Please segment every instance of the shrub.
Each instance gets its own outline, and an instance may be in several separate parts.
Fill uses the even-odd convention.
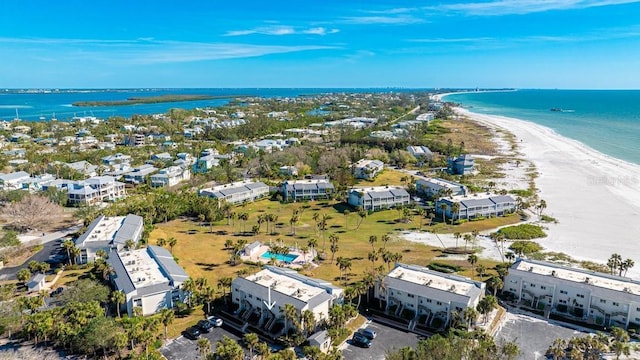
[[[428,265],[428,268],[435,271],[446,273],[453,273],[461,270],[462,269],[458,266],[444,263],[437,263],[435,262]]]
[[[510,190],[509,193],[514,195],[519,196],[524,198],[533,196],[534,195],[534,191],[531,189],[525,189],[527,190],[519,189],[513,189],[515,190]]]
[[[535,225],[529,224],[520,224],[522,225],[510,226],[501,229],[497,232],[503,235],[508,239],[521,240],[528,240],[538,238],[546,237],[547,235],[542,229],[541,227]]]
[[[518,254],[530,255],[542,251],[542,246],[537,243],[530,241],[516,241],[508,248]]]
[[[556,218],[546,215],[543,214],[541,217],[541,219],[542,221],[547,222],[558,223],[558,220]]]

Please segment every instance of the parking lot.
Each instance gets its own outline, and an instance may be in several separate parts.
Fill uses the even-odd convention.
[[[520,348],[521,352],[519,359],[543,359],[547,349],[553,342],[557,338],[569,339],[574,336],[585,335],[585,333],[568,327],[562,326],[555,322],[536,318],[528,315],[511,313],[507,313],[507,317],[495,338],[498,343],[502,340],[516,342]]]
[[[415,347],[422,337],[416,334],[393,328],[383,324],[374,322],[370,322],[365,327],[374,330],[377,334],[376,338],[372,341],[370,348],[363,348],[350,344],[350,339],[343,347],[343,356],[345,360],[355,360],[384,359],[387,351],[395,349],[396,350],[406,346]]]
[[[181,336],[166,344],[159,350],[168,360],[199,360],[200,358],[197,347],[197,340],[192,340],[188,339],[183,336]],[[208,333],[203,333],[199,338],[207,338],[211,344],[211,350],[215,352],[215,346],[216,342],[222,339],[225,335],[228,337],[237,341],[240,339],[237,335],[227,330],[223,327],[218,328],[214,328]]]

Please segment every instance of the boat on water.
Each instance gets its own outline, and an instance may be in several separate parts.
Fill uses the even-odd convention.
[[[569,109],[565,109],[559,108],[553,107],[555,108],[551,108],[550,111],[555,112],[571,113],[575,112],[575,110]]]

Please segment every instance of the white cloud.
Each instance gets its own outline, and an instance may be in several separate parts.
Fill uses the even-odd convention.
[[[305,28],[295,28],[291,26],[277,25],[261,27],[252,29],[229,31],[223,35],[226,36],[243,36],[256,34],[265,35],[277,36],[301,34],[316,35],[334,34],[340,31],[337,29],[327,29],[323,27]]]
[[[407,15],[402,15],[400,16],[364,16],[348,17],[344,18],[340,21],[347,24],[366,25],[407,25],[426,22],[422,19],[413,16]]]
[[[565,10],[617,5],[640,2],[640,0],[500,0],[498,1],[460,3],[446,4],[430,7],[424,7],[425,10],[452,12],[462,13],[467,15],[486,16],[493,16],[517,14],[524,14],[549,11],[554,10]]]

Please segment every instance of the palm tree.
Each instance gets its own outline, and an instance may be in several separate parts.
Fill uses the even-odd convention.
[[[339,257],[337,263],[340,269],[341,274],[344,273],[344,277],[345,285],[345,287],[348,281],[348,272],[351,268],[352,264],[350,259],[341,257]]]
[[[465,242],[465,251],[467,248],[467,246],[470,241],[472,241],[472,235],[467,233],[467,234],[462,235]]]
[[[260,341],[258,335],[254,333],[246,333],[243,337],[244,344],[245,344],[250,353],[249,359],[253,359],[253,353],[254,351],[257,347]]]
[[[243,212],[239,214],[238,219],[242,221],[243,225],[243,227],[242,232],[245,233],[246,231],[246,222],[249,218],[249,214],[247,212]],[[268,224],[267,227],[268,229]]]
[[[310,251],[315,251],[316,253],[317,254],[316,248],[318,243],[317,239],[313,238],[311,238],[307,240],[307,246],[311,249],[313,249]]]
[[[156,243],[157,245],[158,246],[163,247],[167,244],[167,240],[164,238],[159,238]]]
[[[477,306],[477,310],[484,315],[484,321],[486,324],[488,314],[495,308],[497,304],[497,300],[494,296],[490,295],[488,295],[479,301],[479,302]]]
[[[468,256],[467,260],[471,265],[472,271],[472,275],[474,271],[475,271],[474,266],[478,261],[478,258],[476,255],[472,254]]]
[[[377,241],[378,239],[376,235],[371,235],[369,238],[369,242],[372,248],[372,251],[375,251],[374,245]]]
[[[74,262],[77,264],[80,257],[82,253],[82,250],[78,247],[74,246],[71,250],[71,254],[74,259]]]
[[[623,329],[619,327],[613,327],[611,330],[612,341],[610,346],[610,350],[616,354],[616,360],[617,360],[621,357],[619,356],[623,355],[630,356],[630,347],[629,343],[630,337],[628,333]]]
[[[135,242],[131,239],[127,239],[129,240],[126,240],[124,245],[127,250],[131,250],[134,249],[135,245]]]
[[[211,351],[211,345],[210,341],[206,338],[202,338],[198,339],[197,344],[198,351],[202,359],[208,358],[207,357],[207,356]]]
[[[451,219],[451,223],[453,226],[454,219],[458,218],[459,220],[460,203],[456,202],[455,201],[452,205],[452,212]]]
[[[447,224],[446,223],[446,210],[448,209],[448,205],[445,203],[443,203],[439,205],[440,209],[442,213],[442,217],[443,223]]]
[[[391,239],[390,238],[389,234],[384,234],[383,236],[382,234],[381,240],[383,244],[383,249],[387,248],[386,247],[387,242]]]
[[[496,296],[498,290],[502,288],[504,284],[503,283],[502,279],[498,276],[491,276],[486,282],[488,287],[492,289],[493,293],[493,296]]]
[[[126,298],[125,294],[121,291],[117,290],[111,293],[111,300],[114,304],[116,306],[117,314],[118,317],[121,317],[120,310],[121,305],[125,302]]]
[[[364,220],[365,220],[368,214],[368,212],[364,209],[360,208],[357,213],[360,219],[359,220],[357,223],[356,229],[357,231]]]
[[[315,314],[310,310],[304,310],[301,315],[302,325],[306,336],[314,332],[316,323]]]
[[[349,231],[348,230],[348,217],[350,213],[350,211],[346,209],[343,212],[343,214],[345,218],[345,230]]]
[[[561,338],[558,338],[554,340],[553,344],[549,346],[546,353],[552,356],[554,360],[559,360],[564,358],[566,354],[565,348],[566,350],[567,344],[567,343],[565,339]]]
[[[285,306],[281,309],[281,313],[283,314],[285,322],[285,329],[287,329],[291,326],[295,327],[297,330],[298,326],[298,312],[296,308],[293,304],[285,304]]]
[[[334,258],[335,254],[338,250],[339,249],[338,245],[339,237],[334,233],[333,233],[329,235],[331,245],[330,250],[332,254],[331,261],[329,262],[333,263]]]
[[[426,211],[424,208],[420,207],[418,207],[416,211],[417,214],[419,218],[419,230],[421,230],[422,229],[424,217],[426,216]]]
[[[372,262],[372,271],[374,271],[375,267],[375,263],[379,258],[378,252],[374,251],[368,253],[368,260]]]
[[[193,294],[196,290],[196,287],[195,283],[192,278],[188,278],[187,280],[182,283],[182,288],[183,290],[186,294],[189,307],[191,307],[192,303],[191,301]]]
[[[226,289],[228,288],[230,289],[233,279],[230,277],[224,277],[218,280],[218,287],[222,288],[223,292],[223,298],[224,296],[225,305],[227,302],[227,294]]]
[[[162,323],[164,326],[164,330],[165,340],[168,339],[168,326],[172,324],[175,319],[175,314],[173,310],[168,308],[163,308],[160,312],[160,319]]]
[[[168,244],[170,247],[171,253],[173,253],[173,250],[174,248],[177,244],[178,240],[174,237],[170,237],[168,240]]]
[[[471,307],[466,307],[463,311],[462,316],[464,320],[467,325],[467,329],[468,329],[474,324],[478,317],[478,312],[475,308]]]
[[[458,246],[458,241],[461,236],[461,233],[459,232],[454,232],[454,235],[453,233],[455,240],[456,238],[456,249]]]
[[[206,301],[207,307],[207,314],[211,314],[211,303],[215,300],[215,296],[217,292],[216,289],[210,286],[206,286],[201,293],[202,296],[204,301]]]
[[[72,263],[71,250],[75,247],[75,243],[71,240],[69,239],[65,239],[62,243],[63,248],[66,250],[69,263],[70,266]]]
[[[486,266],[479,264],[476,268],[476,272],[477,272],[481,280],[484,275],[486,271]]]

